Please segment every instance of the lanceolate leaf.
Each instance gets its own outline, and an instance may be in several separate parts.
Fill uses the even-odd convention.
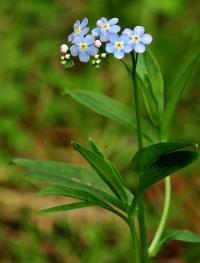
[[[187,86],[193,72],[199,60],[200,52],[198,52],[192,59],[186,67],[182,74],[179,77],[175,83],[175,85],[173,87],[171,95],[168,102],[164,113],[162,125],[161,129],[162,137],[165,140],[167,138],[172,120],[176,109],[182,94],[184,90]]]
[[[90,203],[108,210],[114,213],[122,218],[126,221],[126,217],[112,206],[104,201],[104,200],[97,198],[97,197],[87,193],[87,192],[80,191],[66,188],[60,188],[56,187],[58,188],[50,188],[44,189],[37,194],[37,196],[55,195],[59,195],[76,198],[86,202],[90,202]],[[130,198],[130,204],[132,200]]]
[[[95,172],[86,169],[78,166],[70,165],[56,162],[40,161],[31,160],[25,159],[14,159],[13,162],[15,164],[24,167],[28,170],[27,175],[31,177],[45,182],[51,184],[55,185],[55,186],[63,189],[68,192],[68,196],[85,200],[89,201],[89,197],[95,198],[105,203],[111,204],[115,206],[124,211],[128,208],[118,200],[112,193],[108,188],[108,193],[105,189],[104,184]],[[82,173],[83,178],[85,173],[87,179],[88,174],[91,174],[91,180],[81,180],[80,174]],[[59,165],[61,165],[62,169],[59,169]],[[97,180],[94,180],[96,176]],[[90,172],[87,174],[88,170]]]
[[[72,90],[66,89],[64,93],[69,95],[77,101],[91,110],[99,114],[109,118],[124,126],[125,126],[131,129],[137,129],[135,114],[131,109],[122,103],[114,99],[100,93],[91,91],[81,90]],[[144,120],[143,121],[143,133],[146,138],[151,141],[154,140],[154,142],[157,138],[154,131],[152,129],[150,125]]]
[[[151,111],[151,116],[155,117],[154,118],[154,121],[157,122],[157,120],[161,120],[163,112],[164,102],[164,89],[163,80],[160,68],[158,63],[156,59],[151,52],[147,50],[144,54],[139,55],[138,59],[137,68],[137,74],[140,80],[142,80],[143,84],[143,88],[142,93],[143,97],[146,101],[146,107],[147,105],[147,100],[149,109],[147,110]]]
[[[132,160],[131,166],[134,172],[139,173],[139,186],[137,196],[139,195],[154,184],[158,182],[167,176],[171,174],[188,165],[199,158],[199,153],[193,150],[187,149],[192,147],[195,148],[195,145],[191,144],[166,143],[165,143],[159,143],[151,146],[138,151],[135,155]]]
[[[64,205],[62,205],[58,206],[45,209],[38,211],[38,213],[42,213],[43,214],[59,212],[67,211],[77,209],[89,207],[94,206],[96,206],[96,204],[88,202],[77,202],[79,203],[75,203]]]
[[[125,188],[123,184],[122,185],[123,180],[121,177],[120,173],[113,169],[113,165],[110,164],[110,162],[98,154],[89,150],[78,144],[77,143],[73,143],[74,148],[82,155],[98,174],[104,182],[108,185],[115,195],[119,197],[121,200],[126,201],[127,197],[125,192]]]
[[[166,232],[165,232],[161,238],[159,243],[156,249],[151,256],[153,257],[157,255],[157,254],[161,249],[164,246],[169,242],[172,240],[180,241],[184,242],[193,243],[200,243],[200,235],[197,234],[192,232],[193,231],[185,230],[170,230]]]

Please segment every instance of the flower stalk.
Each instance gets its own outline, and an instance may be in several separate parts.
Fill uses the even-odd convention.
[[[136,56],[133,51],[131,54],[132,60],[133,69],[132,74],[133,85],[134,97],[135,109],[136,113],[137,129],[138,147],[140,151],[143,147],[142,134],[142,128],[140,114],[140,105],[138,88],[137,83],[136,69],[137,65],[138,58],[138,54],[136,52]],[[138,206],[139,210],[138,217],[139,228],[141,241],[141,262],[143,263],[147,263],[148,261],[148,248],[147,235],[144,210],[144,203],[142,194],[139,198],[138,202]]]

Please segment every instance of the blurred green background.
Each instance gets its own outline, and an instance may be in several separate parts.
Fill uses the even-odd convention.
[[[147,31],[153,35],[154,41],[150,48],[156,56],[162,68],[166,89],[166,99],[170,91],[170,87],[176,76],[193,52],[198,51],[200,38],[199,24],[200,0],[139,0],[135,1],[103,0],[31,0],[9,1],[1,0],[0,5],[0,165],[0,263],[47,263],[87,263],[131,263],[131,241],[125,225],[115,217],[100,209],[90,209],[53,215],[36,215],[34,211],[56,204],[65,203],[62,198],[40,198],[33,195],[43,186],[37,182],[29,180],[22,176],[22,172],[7,164],[14,156],[48,160],[64,161],[84,164],[82,159],[71,149],[70,140],[85,142],[90,135],[122,172],[126,168],[134,149],[136,150],[136,136],[129,131],[106,119],[96,115],[62,94],[63,87],[74,89],[88,89],[103,92],[126,103],[131,103],[131,94],[129,78],[120,63],[112,58],[107,59],[101,70],[94,70],[91,65],[77,64],[75,68],[65,71],[60,64],[59,45],[65,42],[75,20],[88,16],[91,28],[95,26],[95,21],[102,16],[109,18],[118,17],[122,27],[133,27],[137,25],[144,25]],[[189,229],[200,233],[200,212],[199,208],[200,196],[199,164],[194,164],[173,177],[173,202],[168,226]],[[190,84],[190,88],[185,92],[174,121],[170,140],[200,142],[200,109],[199,105],[200,91],[199,87],[200,77],[197,69]],[[198,245],[184,245],[173,241],[160,255],[155,262],[170,263],[200,262],[200,250]],[[162,207],[163,195],[163,184],[161,183],[146,193],[149,203],[146,207],[150,238],[155,230]]]

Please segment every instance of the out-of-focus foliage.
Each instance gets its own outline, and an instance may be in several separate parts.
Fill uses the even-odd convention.
[[[121,26],[132,27],[136,25],[144,25],[147,31],[153,35],[153,42],[151,48],[161,65],[168,97],[177,74],[192,55],[199,47],[200,34],[199,27],[199,18],[200,2],[196,0],[137,0],[132,1],[106,0],[95,0],[91,1],[81,0],[27,0],[12,1],[0,1],[0,136],[0,197],[0,262],[66,262],[70,263],[83,262],[93,262],[97,257],[102,263],[130,262],[129,255],[130,242],[127,233],[120,230],[116,233],[115,224],[106,226],[106,223],[99,227],[92,225],[80,225],[81,233],[73,226],[64,223],[55,227],[51,234],[45,232],[45,224],[37,228],[38,217],[34,216],[34,222],[30,221],[30,212],[28,208],[29,192],[38,188],[20,177],[12,176],[13,168],[9,169],[7,164],[11,157],[15,156],[70,161],[78,163],[83,161],[72,150],[69,142],[73,139],[85,140],[91,135],[111,159],[118,164],[121,171],[126,171],[126,167],[129,161],[127,157],[132,153],[135,145],[131,132],[101,117],[97,116],[69,98],[61,95],[64,88],[100,91],[131,105],[131,96],[130,84],[127,74],[121,64],[112,58],[107,59],[100,70],[94,70],[91,65],[77,65],[73,69],[66,71],[59,64],[60,59],[59,46],[64,42],[75,20],[88,15],[91,27],[95,26],[95,20],[102,16],[109,17],[119,17]],[[185,92],[174,121],[172,137],[178,141],[200,141],[200,110],[199,103],[200,91],[199,87],[200,75],[196,73],[190,88]],[[186,227],[187,223],[193,231],[200,231],[197,225],[200,216],[193,203],[199,203],[198,192],[193,189],[197,189],[200,183],[198,178],[191,176],[181,181],[175,181],[174,186],[176,194],[181,198],[172,205],[172,215],[171,224]],[[198,262],[200,257],[198,248],[194,247],[184,251],[185,262]],[[184,221],[178,224],[176,220],[180,213],[184,213],[183,204],[190,210],[189,214],[182,217]],[[182,248],[175,246],[176,250],[169,247],[172,258],[177,257]],[[147,208],[151,216],[152,209],[158,212],[162,204],[155,206],[152,201],[152,206]],[[154,227],[157,222],[157,217],[150,216]],[[154,192],[150,192],[148,196],[150,200],[154,199]],[[191,173],[195,175],[199,171],[194,167]],[[133,184],[131,177],[126,180]],[[26,202],[22,201],[24,194]],[[190,184],[191,190],[187,189]]]

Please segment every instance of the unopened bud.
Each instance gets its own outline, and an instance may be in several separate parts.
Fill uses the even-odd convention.
[[[66,59],[70,59],[70,54],[66,54],[65,57]]]
[[[99,53],[98,55],[97,53],[94,57],[97,59],[100,57]]]
[[[61,56],[61,60],[64,60],[66,58],[63,56]]]
[[[106,53],[102,53],[101,56],[102,58],[106,58],[107,54]]]
[[[101,63],[101,59],[97,59],[96,62],[96,64],[100,64]]]
[[[92,61],[93,66],[94,65],[96,64],[96,60],[94,58]]]
[[[100,40],[96,40],[94,41],[94,45],[96,48],[100,48],[102,46],[102,42]]]
[[[66,44],[62,44],[60,47],[61,54],[62,53],[67,53],[68,49],[68,46]]]

